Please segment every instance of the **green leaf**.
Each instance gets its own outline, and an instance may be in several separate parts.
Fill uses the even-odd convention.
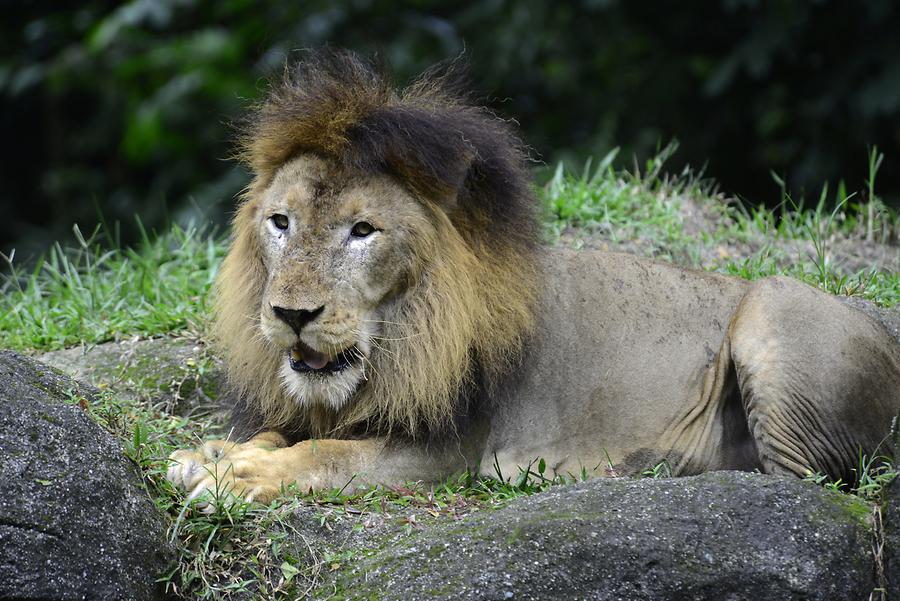
[[[286,561],[281,564],[280,568],[286,583],[288,583],[298,574],[300,570],[289,562]]]

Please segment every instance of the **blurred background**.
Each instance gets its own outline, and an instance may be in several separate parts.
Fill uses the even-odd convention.
[[[2,129],[0,252],[16,247],[20,255],[42,251],[50,241],[69,238],[74,221],[89,232],[98,222],[121,223],[123,243],[136,236],[135,214],[149,230],[172,220],[211,219],[224,223],[248,175],[229,158],[231,133],[229,123],[265,91],[265,83],[297,49],[329,44],[383,56],[402,82],[437,60],[466,55],[477,94],[503,117],[516,119],[536,158],[550,168],[561,159],[576,168],[618,146],[623,166],[648,158],[674,138],[681,146],[667,164],[674,172],[688,163],[718,181],[722,190],[753,203],[776,203],[781,199],[771,171],[784,178],[795,197],[816,198],[823,183],[844,179],[850,191],[864,189],[867,149],[875,144],[887,155],[877,183],[882,198],[897,208],[900,198],[900,6],[890,0],[845,1],[711,0],[703,1],[551,0],[417,0],[403,3],[386,0],[134,0],[130,2],[5,1],[0,36],[0,117]]]

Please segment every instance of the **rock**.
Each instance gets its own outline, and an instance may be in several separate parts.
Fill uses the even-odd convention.
[[[886,581],[887,599],[895,600],[900,599],[900,480],[895,479],[889,487],[885,495],[886,503],[882,513],[883,518],[882,563],[884,575]]]
[[[455,523],[442,523],[356,557],[350,567],[320,589],[321,595],[352,599],[724,599],[732,600],[803,599],[866,599],[875,587],[871,507],[859,499],[794,479],[736,472],[715,472],[693,477],[658,480],[609,479],[556,488],[545,494],[516,500],[501,510],[474,513]]]
[[[152,339],[138,339],[78,347],[46,353],[38,357],[42,361],[65,372],[74,378],[102,387],[108,387],[121,396],[165,404],[169,412],[185,415],[220,411],[218,399],[224,389],[225,377],[221,363],[210,355],[205,345],[193,339],[164,337]]]
[[[33,360],[5,350],[0,353],[0,540],[0,599],[80,599],[139,600],[163,598],[156,579],[175,560],[166,543],[166,522],[142,485],[136,466],[124,456],[120,444],[83,412],[76,399],[83,397],[91,398],[96,392]]]

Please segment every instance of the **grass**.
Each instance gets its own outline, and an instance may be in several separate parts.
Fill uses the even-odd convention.
[[[224,252],[224,241],[214,234],[191,227],[185,228],[174,226],[160,236],[150,236],[145,232],[135,248],[109,247],[100,242],[98,234],[85,238],[76,225],[73,231],[78,246],[65,249],[57,243],[33,269],[25,270],[16,263],[13,256],[0,255],[8,269],[0,286],[0,348],[52,350],[82,343],[93,344],[133,336],[150,336],[174,332],[201,334],[204,330],[209,310],[207,302],[209,290]]]
[[[824,187],[811,207],[788,197],[782,182],[778,209],[749,207],[724,197],[711,182],[688,171],[665,176],[664,165],[676,148],[671,144],[644,165],[620,172],[612,167],[615,151],[576,175],[559,168],[539,193],[544,208],[547,237],[552,243],[627,251],[752,279],[777,274],[792,275],[830,292],[860,296],[889,307],[900,303],[897,257],[898,217],[877,198],[875,181],[883,157],[873,148],[863,195],[849,193],[846,186]],[[122,440],[127,454],[140,466],[153,499],[172,520],[171,539],[181,559],[165,577],[168,588],[185,599],[298,598],[319,585],[323,574],[353,560],[354,554],[366,552],[364,543],[346,542],[362,537],[369,521],[404,530],[413,530],[429,519],[452,518],[544,490],[556,484],[578,480],[581,476],[549,477],[542,459],[510,477],[488,478],[463,474],[435,487],[418,484],[349,492],[340,488],[308,495],[295,490],[281,502],[268,507],[238,502],[216,504],[213,514],[199,511],[165,480],[166,458],[174,449],[194,446],[213,426],[211,418],[195,415],[189,419],[173,415],[164,404],[118,398],[107,391],[87,408],[96,420]],[[203,228],[174,226],[159,235],[145,234],[132,249],[74,230],[76,244],[71,248],[54,245],[43,260],[28,268],[9,255],[0,285],[0,348],[35,351],[135,337],[173,334],[203,336],[209,312],[209,291],[225,251],[224,238]],[[887,483],[895,475],[890,464],[861,457],[859,481],[851,486],[810,474],[810,479],[877,504]],[[326,528],[345,529],[344,544],[327,550],[295,528],[296,515],[306,515]],[[663,462],[643,472],[647,478],[669,477],[672,468]]]
[[[894,467],[889,457],[881,456],[870,457],[860,452],[857,466],[854,470],[854,482],[845,482],[840,478],[835,480],[820,472],[807,472],[805,479],[832,491],[849,493],[876,504],[881,505],[886,501],[884,494],[888,487],[900,473]]]
[[[692,267],[713,270],[753,280],[775,274],[788,275],[817,286],[830,293],[860,296],[887,307],[900,303],[900,251],[896,246],[900,232],[898,215],[877,197],[874,186],[883,157],[875,148],[869,153],[869,170],[862,201],[859,194],[850,193],[843,181],[832,191],[825,184],[812,207],[790,197],[782,180],[773,175],[781,201],[776,209],[749,206],[718,193],[713,183],[686,170],[676,176],[661,175],[664,164],[678,146],[671,143],[642,168],[619,172],[612,169],[615,151],[608,154],[594,169],[589,162],[580,175],[568,174],[561,164],[543,190],[548,239],[553,243],[610,249],[646,255]]]

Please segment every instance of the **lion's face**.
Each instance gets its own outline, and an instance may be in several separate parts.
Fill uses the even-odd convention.
[[[288,161],[278,172],[262,197],[256,216],[255,231],[267,276],[260,309],[260,330],[265,339],[284,355],[279,373],[286,393],[302,405],[321,404],[335,410],[340,409],[363,383],[372,369],[371,355],[379,351],[379,339],[392,302],[405,289],[413,266],[414,237],[430,228],[423,208],[405,189],[386,176],[348,177],[338,168],[324,160],[307,156]]]

